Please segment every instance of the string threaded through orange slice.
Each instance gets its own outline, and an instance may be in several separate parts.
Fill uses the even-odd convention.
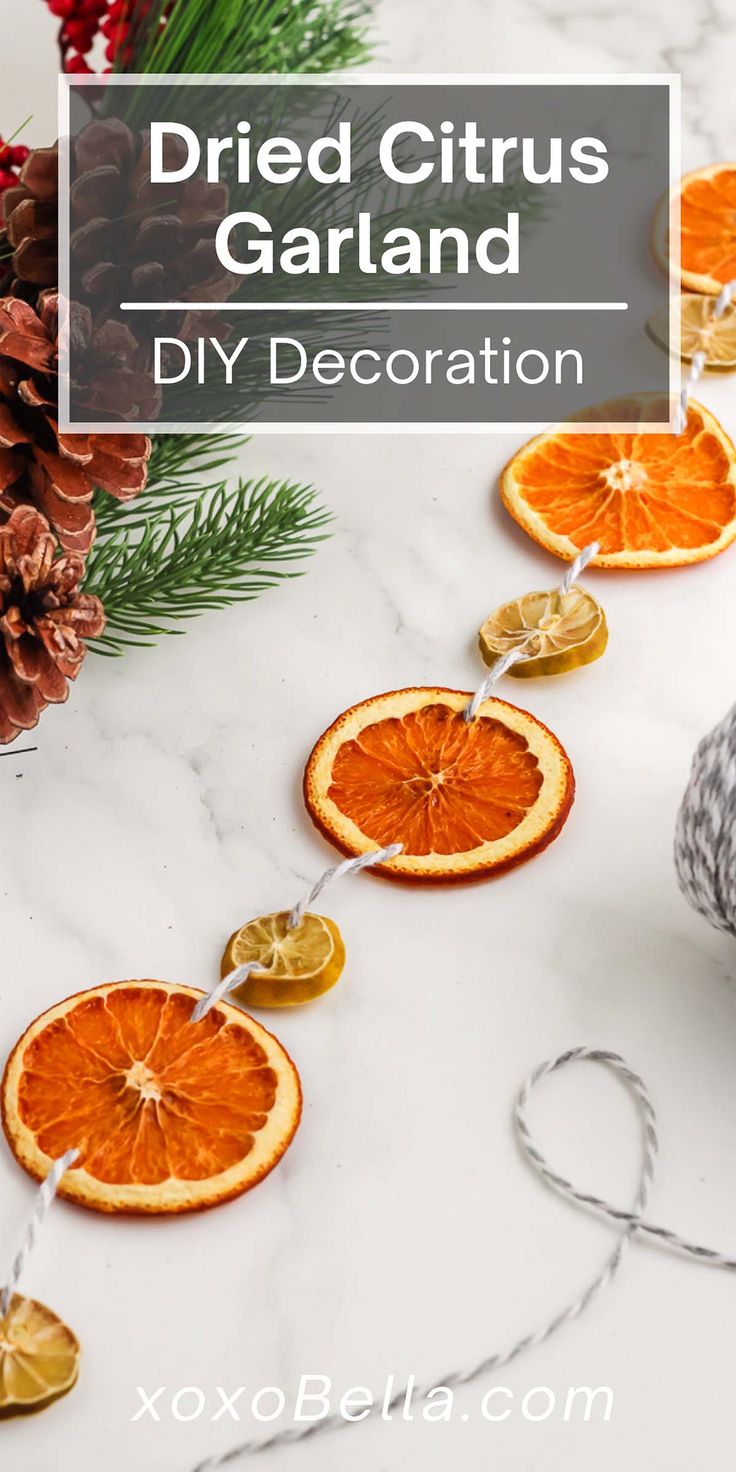
[[[685,174],[674,192],[675,199],[679,196],[680,218],[680,277],[683,289],[713,295],[719,294],[723,286],[736,278],[736,162],[722,162]],[[670,206],[670,197],[666,197],[656,212],[653,233],[654,251],[660,265],[667,271]]]
[[[684,362],[691,363],[696,352],[704,353],[704,369],[718,372],[730,372],[736,369],[736,307],[729,305],[720,317],[715,316],[713,299],[698,293],[683,293],[679,298],[680,335],[678,340],[668,302],[653,313],[647,324],[647,333],[663,348],[679,355]]]
[[[714,416],[700,404],[690,400],[686,427],[682,434],[571,434],[556,428],[531,440],[512,458],[502,473],[500,488],[505,507],[529,535],[551,552],[570,562],[589,542],[598,541],[600,549],[590,565],[613,568],[642,569],[685,565],[715,557],[736,539],[736,449]]]
[[[356,856],[393,842],[402,842],[404,851],[375,872],[405,882],[445,882],[481,878],[507,870],[542,850],[557,836],[567,817],[575,793],[571,763],[556,737],[530,714],[495,698],[484,701],[474,722],[466,722],[463,714],[471,694],[434,687],[397,690],[359,703],[341,715],[318,740],[307,763],[304,779],[305,802],[316,827],[343,853]]]
[[[274,1168],[291,1142],[301,1117],[301,1091],[297,1071],[282,1046],[261,1026],[237,1008],[221,1001],[196,1025],[189,1020],[201,991],[146,979],[105,985],[75,995],[41,1015],[24,1033],[8,1060],[2,1086],[2,1120],[8,1142],[19,1163],[38,1180],[45,1178],[53,1160],[74,1146],[81,1152],[78,1161],[62,1178],[58,1195],[100,1212],[179,1213],[217,1205],[250,1189]]]

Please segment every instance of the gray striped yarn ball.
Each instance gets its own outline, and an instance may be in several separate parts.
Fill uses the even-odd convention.
[[[692,905],[715,926],[736,935],[736,705],[721,722],[700,742],[694,755],[690,777],[678,815],[675,838],[675,860],[680,886]]]

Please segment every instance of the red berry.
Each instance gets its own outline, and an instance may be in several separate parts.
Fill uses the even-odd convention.
[[[119,44],[126,38],[131,26],[127,22],[109,19],[104,22],[100,28],[103,35],[107,38]]]
[[[0,192],[15,185],[18,181],[16,175],[9,170],[4,168],[0,168]]]
[[[68,18],[74,15],[75,11],[75,0],[48,0],[49,9],[51,14],[56,17],[62,19]]]
[[[94,32],[84,20],[70,20],[64,27],[64,35],[79,53],[85,53],[91,49],[94,39]]]
[[[25,145],[14,145],[11,149],[11,159],[13,166],[18,168],[22,166],[30,155],[30,148]]]
[[[82,55],[73,55],[67,57],[65,61],[65,69],[67,73],[78,74],[91,74],[92,70]]]

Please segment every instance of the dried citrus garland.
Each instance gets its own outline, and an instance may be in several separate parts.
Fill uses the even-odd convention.
[[[682,506],[682,481],[706,491],[702,504],[717,535],[686,542],[690,562],[720,550],[735,518],[733,448],[711,415],[693,404],[682,442],[672,449],[669,437],[591,435],[580,452],[561,432],[539,437],[504,472],[504,495],[531,509],[545,528],[540,540],[573,561],[560,587],[509,602],[491,614],[480,629],[480,649],[490,671],[474,695],[435,687],[390,692],[350,708],[319,739],[306,766],[304,789],[311,816],[326,835],[351,858],[327,871],[299,906],[248,922],[232,935],[223,955],[221,982],[208,994],[158,981],[123,982],[82,992],[49,1009],[28,1028],[9,1057],[2,1086],[2,1122],[15,1157],[42,1185],[29,1229],[0,1298],[0,1416],[40,1408],[69,1391],[77,1379],[79,1346],[72,1332],[44,1306],[13,1291],[38,1230],[56,1192],[96,1211],[165,1215],[210,1207],[247,1191],[274,1168],[292,1141],[301,1115],[301,1087],[295,1067],[277,1040],[225,996],[260,1006],[294,1005],[313,999],[337,982],[344,966],[345,949],[335,922],[306,910],[331,878],[379,864],[388,877],[421,882],[479,878],[514,866],[547,846],[565,823],[575,791],[571,763],[556,737],[529,713],[491,697],[495,682],[506,672],[529,676],[563,673],[601,657],[608,637],[603,609],[575,580],[589,560],[604,566],[649,566],[654,505],[667,546],[655,546],[661,563],[684,551],[684,524],[701,518]],[[581,523],[567,515],[588,496],[582,523],[595,540],[576,554]],[[582,1308],[590,1293],[542,1332],[542,1339]],[[550,526],[549,506],[568,517],[561,532]],[[568,1054],[537,1071],[530,1082],[574,1055]],[[537,454],[536,478],[519,471]],[[705,1252],[666,1233],[686,1251]],[[672,461],[683,448],[690,456],[673,467]],[[525,1338],[500,1363],[522,1351]]]

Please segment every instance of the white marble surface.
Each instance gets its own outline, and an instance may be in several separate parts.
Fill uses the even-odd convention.
[[[345,981],[318,1006],[279,1018],[277,1029],[302,1069],[307,1104],[302,1130],[284,1164],[255,1194],[207,1216],[174,1222],[113,1221],[59,1205],[24,1285],[67,1317],[85,1343],[84,1375],[74,1395],[39,1419],[2,1424],[0,1457],[13,1472],[100,1471],[184,1472],[253,1431],[250,1424],[132,1420],[137,1387],[201,1385],[217,1408],[216,1387],[294,1385],[301,1372],[333,1374],[337,1386],[382,1385],[389,1372],[434,1379],[531,1329],[583,1285],[610,1245],[610,1232],[545,1193],[517,1155],[508,1120],[518,1082],[541,1059],[579,1042],[621,1050],[648,1079],[661,1114],[663,1151],[653,1210],[657,1217],[713,1244],[734,1247],[733,1157],[736,1146],[736,945],[693,915],[678,894],[671,861],[672,825],[695,742],[734,698],[735,553],[674,575],[596,576],[612,630],[607,657],[575,678],[523,687],[523,700],[558,732],[575,761],[580,795],[563,837],[542,859],[493,885],[428,895],[362,877],[333,892],[328,903],[348,942]],[[37,755],[0,761],[2,942],[0,1050],[4,1054],[33,1015],[60,997],[104,979],[151,975],[205,985],[215,978],[222,941],[245,917],[290,903],[332,857],[301,811],[299,769],[315,736],[339,709],[370,693],[411,682],[475,685],[474,629],[493,603],[555,578],[558,568],[509,524],[492,497],[495,478],[514,438],[263,440],[244,451],[243,468],[313,480],[338,517],[335,533],[304,577],[250,606],[204,618],[183,638],[119,662],[90,662],[67,707],[44,718]],[[609,1425],[478,1421],[476,1393],[463,1393],[452,1425],[371,1425],[271,1459],[272,1471],[379,1472],[410,1466],[536,1472],[649,1466],[654,1472],[726,1471],[732,1464],[734,1280],[637,1245],[616,1285],[576,1326],[502,1375],[518,1398],[531,1386],[610,1385],[615,1405]],[[399,70],[682,69],[686,166],[735,155],[733,93],[736,16],[724,3],[585,3],[387,0],[379,13],[380,66]],[[636,1178],[637,1137],[629,1102],[609,1080],[581,1071],[552,1087],[537,1115],[547,1149],[576,1179],[625,1202]],[[33,141],[44,142],[54,125],[52,28],[38,0],[27,0],[22,31],[4,26],[2,128],[7,130],[34,105]],[[0,1148],[0,1244],[8,1255],[33,1196],[30,1183]],[[736,433],[735,384],[708,381],[701,396]]]

